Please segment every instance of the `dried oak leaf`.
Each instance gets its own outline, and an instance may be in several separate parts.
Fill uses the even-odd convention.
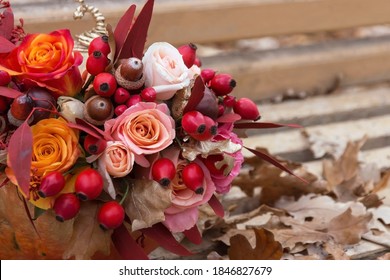
[[[248,172],[241,172],[233,182],[233,185],[239,186],[248,196],[253,196],[254,188],[261,187],[260,203],[263,204],[271,205],[282,196],[293,196],[297,198],[303,194],[312,193],[323,193],[327,191],[327,183],[324,181],[319,179],[313,174],[304,169],[300,164],[279,160],[284,165],[291,170],[298,176],[309,182],[308,185],[296,177],[288,174],[277,167],[258,158],[245,158],[244,166],[250,169]]]
[[[352,211],[349,207],[345,212],[331,220],[328,225],[326,231],[330,236],[332,236],[337,243],[342,244],[349,245],[358,243],[361,239],[362,235],[369,230],[368,225],[373,216],[370,212],[363,215],[356,216],[352,215]]]
[[[347,146],[344,151],[344,152],[340,158],[336,160],[323,160],[323,173],[324,177],[328,182],[331,188],[335,187],[343,182],[347,181],[354,177],[357,174],[359,167],[358,155],[362,146],[363,146],[367,139],[367,137],[365,137],[360,140],[353,142],[348,142]]]
[[[97,218],[97,213],[99,208],[99,204],[92,202],[84,202],[74,222],[73,233],[67,249],[63,254],[63,258],[66,259],[72,258],[73,256],[77,259],[91,259],[98,251],[104,255],[110,255],[111,235],[111,231],[105,231],[100,228]]]
[[[171,204],[171,189],[162,187],[160,184],[152,180],[140,179],[142,180],[132,180],[130,183],[129,193],[123,205],[127,214],[132,222],[132,230],[134,231],[152,226],[157,223],[165,220],[164,212]]]
[[[231,245],[228,251],[229,258],[232,260],[280,260],[283,254],[283,249],[280,243],[274,240],[274,236],[273,233],[265,229],[254,229],[255,234],[256,238],[256,246],[253,248],[246,238],[246,237],[240,234],[230,237],[230,243]]]

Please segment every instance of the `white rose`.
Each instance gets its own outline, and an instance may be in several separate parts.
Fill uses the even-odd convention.
[[[181,55],[175,47],[165,42],[158,42],[151,45],[146,51],[142,60],[144,68],[145,82],[146,87],[152,87],[157,91],[157,100],[167,100],[173,97],[177,91],[189,86],[191,79],[193,79],[194,75],[200,73],[199,69],[193,69],[195,68],[188,69],[184,63]]]

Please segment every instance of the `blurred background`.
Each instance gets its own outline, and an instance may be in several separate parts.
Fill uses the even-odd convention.
[[[148,44],[158,41],[166,41],[176,46],[192,42],[198,46],[198,54],[204,67],[232,74],[238,83],[234,93],[238,97],[250,97],[258,103],[263,121],[301,124],[304,128],[254,131],[248,132],[247,145],[267,148],[271,154],[302,163],[312,172],[321,176],[323,158],[340,156],[348,142],[368,137],[360,155],[361,162],[374,165],[380,170],[390,167],[390,28],[390,0],[164,0],[156,0],[154,13],[149,31]],[[11,0],[17,18],[24,18],[26,32],[47,32],[60,28],[68,27],[75,36],[94,26],[93,18],[87,16],[80,21],[74,21],[72,15],[78,4],[72,0]],[[110,25],[115,26],[119,18],[132,3],[138,4],[138,12],[143,4],[144,0],[86,0],[86,4],[98,7]]]

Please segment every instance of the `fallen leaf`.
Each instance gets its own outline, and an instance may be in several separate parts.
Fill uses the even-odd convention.
[[[349,260],[350,258],[346,253],[344,249],[344,246],[341,245],[336,243],[332,240],[333,241],[325,242],[324,246],[323,246],[325,251],[330,255],[327,259],[340,260]]]
[[[246,172],[242,172],[237,176],[233,182],[233,185],[238,186],[249,196],[253,196],[255,188],[261,187],[260,203],[263,204],[271,205],[282,196],[293,196],[298,199],[302,194],[315,193],[324,193],[328,191],[327,184],[325,181],[319,179],[313,174],[309,172],[300,165],[290,162],[281,162],[298,176],[309,182],[307,185],[295,176],[290,175],[269,163],[259,158],[246,158],[243,166],[247,169],[250,169]]]
[[[342,244],[349,245],[358,243],[361,239],[362,235],[369,230],[368,225],[373,216],[370,212],[363,215],[356,216],[352,215],[352,211],[349,207],[345,212],[330,221],[326,231],[330,236],[332,236],[337,243]]]
[[[329,183],[331,188],[336,186],[345,181],[347,181],[354,177],[357,173],[359,168],[358,154],[359,154],[361,148],[367,140],[367,137],[365,137],[360,140],[353,142],[348,142],[347,146],[344,151],[340,158],[336,160],[323,160],[323,172],[324,177]]]
[[[141,229],[150,227],[153,225],[165,220],[164,212],[171,204],[171,189],[162,187],[160,184],[152,180],[140,179],[142,180],[132,180],[130,183],[129,193],[123,205],[127,214],[132,222],[132,230],[135,231]]]
[[[91,202],[84,202],[74,222],[73,233],[67,249],[63,255],[63,259],[69,259],[73,257],[78,260],[83,259],[91,259],[95,253],[99,252],[105,255],[110,255],[111,235],[112,231],[102,230],[99,226],[97,218],[97,213],[99,208],[99,204]]]
[[[390,260],[390,253],[387,253],[377,258],[379,260]]]
[[[290,197],[284,197],[275,203],[275,206],[288,212],[297,222],[303,223],[306,221],[312,221],[320,225],[324,225],[330,222],[332,219],[341,214],[350,207],[355,215],[361,215],[366,213],[366,209],[361,203],[352,201],[344,203],[337,202],[329,196],[312,194],[308,194],[303,196],[296,201]]]
[[[274,240],[274,236],[273,233],[265,229],[254,229],[255,234],[256,238],[256,245],[253,249],[246,237],[240,234],[231,237],[230,242],[231,245],[228,251],[229,258],[232,260],[280,260],[283,254],[283,249],[280,243]]]

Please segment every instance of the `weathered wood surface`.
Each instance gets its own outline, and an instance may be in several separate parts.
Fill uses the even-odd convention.
[[[190,41],[198,43],[216,42],[236,40],[243,38],[253,38],[274,35],[326,31],[368,25],[390,23],[390,2],[386,0],[316,0],[312,1],[302,0],[285,1],[281,0],[225,0],[163,1],[156,1],[150,32],[150,41],[168,41],[174,44],[186,43]],[[76,33],[80,33],[84,27],[77,22],[73,22],[71,11],[78,5],[70,0],[63,1],[59,0],[20,0],[12,2],[18,9],[18,14],[25,18],[27,31],[47,31],[67,26]],[[88,4],[97,6],[106,16],[108,22],[114,26],[130,3],[135,3],[141,6],[144,1],[117,0],[113,1],[89,0]]]

